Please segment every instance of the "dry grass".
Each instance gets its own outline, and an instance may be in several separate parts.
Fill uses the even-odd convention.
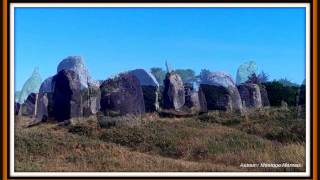
[[[15,171],[102,171],[106,172],[117,171],[211,171],[305,171],[305,142],[298,138],[291,138],[297,136],[305,129],[295,130],[297,126],[304,123],[301,119],[295,118],[294,111],[284,111],[277,109],[269,109],[249,112],[245,118],[230,114],[218,112],[211,112],[207,115],[203,115],[199,117],[181,118],[161,118],[156,115],[150,114],[134,119],[140,123],[135,124],[116,126],[107,129],[99,127],[95,117],[85,119],[73,119],[69,126],[59,126],[53,123],[45,123],[28,128],[15,127]],[[303,165],[298,168],[246,168],[240,167],[240,163],[293,163]],[[279,132],[288,132],[286,136],[277,136],[273,139],[268,136],[272,131]],[[24,117],[18,120],[23,121]]]

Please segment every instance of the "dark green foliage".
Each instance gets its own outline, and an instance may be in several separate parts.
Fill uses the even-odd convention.
[[[284,86],[293,86],[298,87],[299,85],[295,83],[292,82],[286,78],[282,78],[277,81],[282,84]]]
[[[240,124],[241,121],[238,119],[232,119],[222,122],[222,125],[229,126]]]
[[[285,101],[290,106],[296,106],[298,93],[299,88],[295,86],[285,86],[281,83],[277,81],[274,81],[265,83],[264,84],[268,93],[268,96],[270,103],[271,106],[281,106],[281,101]]]
[[[305,85],[301,85],[300,87],[299,96],[299,105],[305,105],[306,103],[306,86]]]
[[[261,84],[261,82],[258,76],[254,73],[252,74],[249,76],[248,75],[248,80],[244,83],[248,83],[259,84],[257,85]]]

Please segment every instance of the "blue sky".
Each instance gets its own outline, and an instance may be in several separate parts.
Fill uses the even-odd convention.
[[[64,58],[71,55],[79,55],[83,57],[88,68],[94,79],[102,80],[116,73],[137,68],[161,67],[165,70],[165,59],[171,64],[174,69],[191,68],[198,73],[204,68],[214,71],[224,71],[229,73],[235,78],[237,68],[241,63],[251,60],[257,61],[259,69],[269,74],[272,79],[286,78],[300,84],[305,77],[305,8],[300,8],[15,8],[15,84],[17,90],[21,89],[24,83],[31,74],[35,67],[39,67],[40,73],[43,79],[55,74],[58,63]]]

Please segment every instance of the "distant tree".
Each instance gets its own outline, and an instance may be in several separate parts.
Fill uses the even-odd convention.
[[[163,85],[163,80],[165,79],[166,73],[163,69],[158,67],[155,67],[150,69],[152,74],[153,74],[156,79],[160,85]]]
[[[262,83],[266,83],[269,79],[269,75],[263,71],[261,71],[258,76],[259,81]]]
[[[211,72],[207,69],[202,69],[199,75],[200,82],[204,83],[208,81],[209,79],[210,74]]]
[[[175,72],[179,75],[184,83],[192,83],[196,81],[196,77],[195,72],[191,69],[178,69],[173,72]]]
[[[282,78],[278,80],[278,82],[285,86],[291,86],[298,87],[299,85],[295,83],[292,82],[286,78]]]

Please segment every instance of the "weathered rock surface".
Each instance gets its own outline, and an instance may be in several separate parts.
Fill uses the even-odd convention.
[[[104,81],[100,87],[101,94],[101,98],[100,102],[101,110],[105,115],[110,116],[116,116],[128,114],[141,114],[145,113],[145,108],[143,94],[141,86],[137,77],[131,73],[123,73],[114,78]]]
[[[27,98],[23,104],[21,105],[19,114],[23,116],[27,116],[33,118],[31,117],[35,117],[36,113],[36,105],[38,98],[38,94],[36,93],[31,93]]]
[[[205,99],[205,94],[204,94],[202,89],[200,87],[198,91],[199,106],[200,110],[199,109],[200,113],[204,113],[208,112],[206,98]]]
[[[88,88],[88,85],[99,87],[99,82],[92,79],[84,63],[84,60],[79,56],[69,56],[61,61],[58,66],[57,69],[57,73],[58,73],[63,70],[71,70],[78,74],[79,76],[80,81],[81,85],[81,89],[86,88]]]
[[[202,90],[205,96],[208,110],[221,110],[225,111],[238,112],[242,113],[242,104],[240,96],[237,88],[235,84],[230,75],[227,74],[222,72],[212,72],[214,73],[210,73],[206,81],[205,82],[201,82],[200,87]]]
[[[129,72],[131,73],[137,77],[142,88],[145,106],[145,111],[148,112],[153,112],[158,110],[159,108],[159,84],[155,78],[152,74],[148,72],[143,69],[137,69]]]
[[[253,61],[248,61],[250,62],[246,62],[242,64],[238,67],[236,79],[236,82],[239,86],[239,84],[244,83],[247,81],[249,76],[255,73],[256,74],[257,74],[257,70],[258,68],[257,64]]]
[[[96,114],[100,109],[100,96],[101,96],[100,92],[100,88],[98,87],[89,85],[87,89],[82,90],[82,104],[83,116],[88,117],[88,116]]]
[[[246,107],[255,108],[261,108],[262,106],[262,102],[261,98],[260,89],[258,85],[256,84],[249,83],[245,83],[237,86],[238,88],[239,93],[241,97],[242,102],[244,102]]]
[[[18,115],[19,113],[21,104],[17,102],[15,102],[14,105],[14,109],[15,115]]]
[[[267,107],[265,106],[270,106],[269,98],[268,97],[268,93],[265,86],[263,85],[258,86],[260,87],[260,92],[261,96],[262,106]]]
[[[185,90],[185,106],[188,108],[190,108],[192,112],[202,113],[207,112],[207,106],[206,102],[205,97],[200,87],[198,91],[196,91],[193,87],[193,86],[189,84],[185,84],[184,86]]]
[[[47,120],[49,115],[48,114],[48,110],[49,102],[48,97],[46,93],[40,93],[39,92],[38,97],[36,104],[36,110],[35,115],[37,123],[38,122],[42,121],[46,121]]]
[[[71,70],[63,70],[53,77],[54,88],[53,97],[53,112],[55,120],[59,122],[67,120],[73,117],[78,117],[82,116],[81,95],[81,89],[80,91],[81,84],[80,79],[78,74]]]
[[[159,84],[154,76],[150,73],[143,69],[136,69],[129,72],[132,73],[137,77],[139,81],[141,86],[154,86],[159,87]]]
[[[183,82],[181,78],[178,74],[174,73],[168,73],[164,81],[164,89],[162,99],[163,97],[163,108],[166,109],[170,109],[179,110],[185,103],[185,95]]]
[[[35,68],[31,76],[24,84],[22,90],[21,88],[20,96],[18,102],[20,103],[24,103],[25,99],[26,100],[30,93],[38,93],[39,91],[40,86],[42,81],[41,76],[40,76],[38,68]]]
[[[53,76],[49,77],[45,80],[43,81],[40,87],[39,92],[40,93],[51,93],[55,90],[54,89],[52,82],[53,77],[51,77]]]
[[[288,110],[288,106],[287,102],[286,102],[282,100],[281,103],[281,108],[284,110]]]

